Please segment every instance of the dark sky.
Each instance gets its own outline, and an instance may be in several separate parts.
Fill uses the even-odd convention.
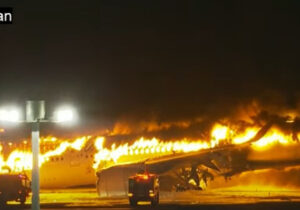
[[[1,1],[0,6],[14,6],[14,25],[0,25],[0,103],[20,103],[27,99],[46,99],[50,107],[66,101],[77,106],[85,123],[96,125],[104,123],[112,123],[125,116],[132,116],[137,119],[146,119],[154,115],[160,120],[167,121],[185,119],[207,113],[226,113],[238,103],[255,98],[270,103],[276,103],[278,97],[286,106],[294,108],[298,106],[300,73],[299,62],[300,36],[299,17],[300,1],[175,1],[132,1],[128,0],[90,1],[59,1],[38,2],[26,1]],[[275,95],[275,99],[269,100],[270,94]]]

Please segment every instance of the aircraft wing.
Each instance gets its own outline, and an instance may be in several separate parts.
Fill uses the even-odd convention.
[[[260,129],[254,137],[248,141],[242,144],[236,145],[226,145],[217,147],[210,149],[206,149],[195,152],[189,153],[179,154],[175,154],[168,156],[147,160],[144,163],[148,170],[155,173],[160,174],[170,170],[174,168],[179,168],[203,165],[216,171],[220,171],[218,167],[215,165],[213,160],[220,154],[225,153],[247,147],[258,140],[263,137],[270,128],[274,122],[269,122],[264,126]]]
[[[202,164],[206,166],[215,170],[219,171],[218,167],[213,163],[211,161],[212,159],[210,154],[217,150],[206,149],[208,150],[202,150],[198,152],[188,153],[179,154],[175,154],[167,156],[154,159],[151,159],[144,162],[146,168],[151,172],[158,173],[156,174],[161,174],[170,170],[174,168],[190,167],[194,165],[197,165]]]
[[[122,164],[109,167],[110,168],[114,167],[114,168],[135,166],[139,166],[144,165],[149,171],[153,173],[162,174],[175,168],[180,168],[191,167],[201,165],[203,165],[216,171],[220,171],[218,167],[215,165],[213,160],[219,155],[217,154],[222,154],[227,153],[231,151],[240,150],[240,149],[248,146],[252,143],[258,140],[265,135],[265,134],[272,125],[272,123],[268,123],[261,128],[253,138],[246,142],[242,144],[236,145],[232,145],[234,144],[219,146],[214,148],[208,149],[204,149],[196,152],[182,153],[175,153],[171,155],[146,160],[138,161],[138,162]],[[100,171],[106,170],[105,168]]]

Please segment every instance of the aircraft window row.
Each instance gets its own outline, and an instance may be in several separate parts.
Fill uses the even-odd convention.
[[[91,154],[91,155],[86,154],[85,157],[86,158],[93,158],[95,156]],[[77,155],[77,157],[84,157],[84,155],[82,153],[81,155]]]
[[[51,162],[58,161],[63,161],[64,159],[64,157],[51,157],[50,160]],[[93,157],[92,153],[91,155],[85,155],[85,158],[93,158]],[[83,155],[77,155],[77,157],[83,157]]]
[[[62,161],[65,159],[62,157],[53,157],[51,158],[50,159],[51,163],[52,162],[61,160]]]

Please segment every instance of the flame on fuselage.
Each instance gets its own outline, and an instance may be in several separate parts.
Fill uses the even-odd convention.
[[[26,170],[31,170],[32,168],[32,153],[29,151],[24,151],[17,149],[10,153],[6,161],[5,162],[2,154],[0,157],[0,172],[2,172],[2,168],[5,167],[9,167],[12,171],[16,172],[20,172]],[[78,151],[82,149],[87,141],[87,140],[91,138],[90,136],[85,136],[76,139],[72,142],[67,141],[63,141],[53,150],[51,150],[39,155],[39,165],[40,167],[52,157],[62,155],[67,149],[71,148]],[[53,136],[52,141],[56,141],[54,137]],[[46,141],[43,139],[39,140],[42,141]]]
[[[68,149],[73,149],[79,151],[83,148],[89,139],[93,140],[96,151],[94,155],[94,164],[90,166],[96,169],[124,162],[129,162],[162,156],[165,155],[171,155],[175,153],[185,153],[199,151],[199,150],[212,148],[226,144],[242,144],[252,139],[258,133],[260,128],[256,127],[249,127],[241,131],[236,131],[228,126],[216,123],[210,133],[210,139],[195,139],[185,138],[181,139],[164,141],[154,137],[149,139],[144,138],[142,137],[131,143],[118,144],[114,143],[109,147],[105,147],[105,137],[101,136],[97,137],[86,136],[80,137],[72,141],[62,140],[51,136],[40,140],[41,144],[48,143],[55,143],[56,146],[46,150],[39,155],[39,165],[41,166],[52,158],[51,157],[63,155]],[[5,165],[13,171],[18,172],[25,170],[31,170],[32,166],[32,154],[29,150],[14,149],[4,160],[4,156],[1,151],[3,146],[0,146],[0,172]],[[285,134],[276,128],[270,128],[268,132],[260,139],[256,142],[252,143],[252,147],[257,150],[267,149],[274,144],[290,144],[294,142],[291,135]]]
[[[104,137],[96,138],[95,145],[98,151],[95,155],[95,163],[93,167],[94,169],[98,168],[101,162],[106,162],[113,161],[114,163],[132,161],[133,159],[137,160],[137,158],[141,159],[146,158],[153,157],[175,153],[182,152],[186,153],[200,150],[205,149],[212,147],[216,145],[214,140],[210,142],[200,141],[193,141],[186,139],[175,141],[169,141],[165,142],[160,140],[156,138],[149,139],[145,139],[142,137],[130,145],[127,143],[116,146],[116,144],[112,144],[111,149],[104,148]]]
[[[288,145],[297,143],[293,140],[291,133],[290,135],[288,135],[283,133],[278,130],[279,129],[274,128],[272,129],[270,129],[268,133],[256,142],[254,142],[252,147],[257,150],[266,150],[275,144]]]
[[[95,146],[98,151],[95,155],[95,159],[93,167],[95,169],[108,166],[119,163],[134,161],[176,153],[183,153],[199,151],[199,150],[213,148],[222,144],[241,144],[247,142],[256,136],[260,129],[257,127],[249,127],[243,132],[237,132],[227,126],[216,123],[211,132],[211,137],[209,141],[201,140],[194,140],[186,138],[181,140],[163,141],[156,138],[146,139],[142,137],[131,144],[127,143],[118,145],[118,146],[114,143],[109,150],[109,148],[104,147],[105,139],[104,137],[97,138],[95,142]],[[264,150],[277,143],[285,145],[295,143],[290,135],[286,135],[276,128],[271,128],[263,137],[256,142],[252,143],[252,148],[256,150]]]

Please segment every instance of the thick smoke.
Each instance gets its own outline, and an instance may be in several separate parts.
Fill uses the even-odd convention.
[[[287,98],[277,92],[271,91],[266,91],[258,97],[241,100],[235,103],[228,103],[228,99],[224,99],[224,103],[217,103],[208,105],[204,110],[194,110],[194,115],[181,116],[181,110],[179,106],[178,111],[178,115],[174,114],[170,119],[166,119],[160,112],[148,114],[142,114],[138,112],[125,115],[119,118],[108,130],[109,136],[128,139],[140,136],[151,137],[155,136],[164,139],[176,139],[186,137],[194,139],[199,139],[208,140],[210,137],[210,132],[213,126],[217,123],[226,125],[237,131],[243,131],[249,127],[261,127],[268,123],[270,123],[282,132],[286,134],[296,134],[300,131],[299,111],[300,103],[290,104]],[[294,135],[294,139],[298,141],[297,135]]]

